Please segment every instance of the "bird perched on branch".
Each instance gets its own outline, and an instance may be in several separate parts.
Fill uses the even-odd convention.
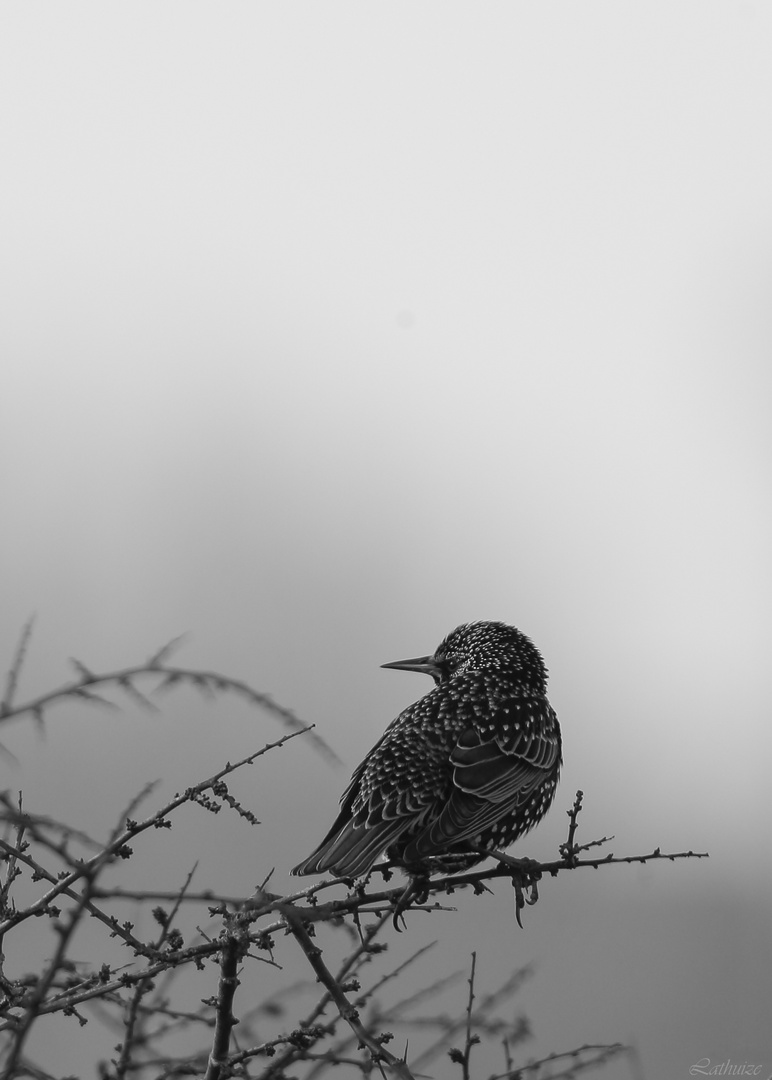
[[[432,655],[389,663],[383,667],[426,673],[434,679],[435,687],[397,717],[355,771],[341,799],[341,811],[318,848],[291,872],[299,876],[330,871],[338,876],[354,878],[365,874],[382,854],[412,874],[427,874],[427,859],[438,856],[458,856],[453,865],[466,868],[485,859],[487,851],[504,849],[538,823],[553,802],[562,761],[560,723],[546,696],[547,669],[538,650],[522,632],[501,622],[476,622],[459,626],[443,640]]]

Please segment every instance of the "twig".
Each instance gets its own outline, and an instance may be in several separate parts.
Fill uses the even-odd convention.
[[[34,615],[28,619],[22,630],[12,662],[8,672],[5,692],[0,703],[0,720],[10,713],[18,682],[19,677],[24,661],[35,619]]]
[[[120,1054],[115,1070],[116,1077],[120,1080],[124,1078],[131,1065],[132,1048],[134,1043],[134,1035],[142,999],[151,986],[149,980],[144,980],[137,983],[128,1006],[125,1024],[125,1036],[121,1045]],[[164,921],[159,936],[153,948],[156,953],[160,953],[180,906],[181,900],[189,886],[196,869],[195,865],[188,874],[176,900],[175,904],[168,917]]]
[[[568,837],[566,843],[560,847],[560,853],[567,862],[571,862],[575,855],[575,849],[574,840],[578,825],[578,816],[582,807],[583,797],[583,791],[578,789],[572,809],[567,812],[569,819],[569,826]]]
[[[378,1066],[382,1061],[390,1066],[398,1076],[406,1080],[416,1080],[405,1061],[396,1057],[386,1050],[382,1043],[371,1036],[360,1022],[358,1010],[349,1002],[339,984],[322,960],[321,950],[314,943],[303,924],[303,917],[300,912],[294,905],[285,903],[280,906],[288,928],[306,956],[318,978],[326,988],[344,1021],[349,1025],[361,1044],[369,1050],[373,1062]]]
[[[524,982],[534,973],[528,964],[517,970],[496,990],[485,995],[474,1013],[473,1023],[480,1027],[487,1022],[488,1015],[504,1001],[515,996]],[[465,1022],[463,1018],[451,1022],[446,1025],[442,1035],[436,1042],[425,1049],[413,1063],[414,1070],[418,1071],[424,1068],[438,1053],[446,1048],[450,1040],[456,1037],[457,1033],[463,1029]],[[511,1027],[508,1037],[522,1039],[524,1035],[522,1023],[520,1028]]]
[[[367,1030],[372,1031],[380,1025],[398,1020],[399,1015],[429,994],[436,994],[447,985],[456,980],[459,973],[437,980],[430,985],[402,1000],[385,1011],[371,1014],[367,1022]],[[404,971],[437,943],[433,942],[420,948],[395,968],[385,974],[354,1001],[355,1008],[361,1010],[385,984],[400,976]],[[340,1039],[329,1051],[336,1059],[350,1047],[355,1038],[350,1035]],[[318,1063],[306,1074],[305,1080],[312,1080],[319,1075],[327,1063],[325,1058],[320,1058]],[[370,928],[373,937],[390,919],[390,912],[386,912],[379,923]],[[333,1033],[337,1025],[335,1021],[331,1021],[319,1033]],[[340,972],[336,977],[338,983],[343,982]],[[330,994],[324,994],[324,1001],[330,1001]],[[417,1072],[414,1062],[411,1069]],[[305,1027],[305,1022],[300,1026]]]
[[[490,1077],[490,1080],[529,1080],[530,1076],[537,1080],[537,1075],[543,1066],[564,1060],[568,1060],[567,1066],[559,1072],[553,1073],[544,1080],[570,1080],[583,1070],[594,1069],[614,1057],[630,1053],[630,1048],[620,1043],[613,1044],[588,1044],[571,1051],[551,1054],[543,1058]],[[592,1051],[596,1056],[586,1061],[581,1059],[581,1055]]]
[[[4,1076],[12,1077],[16,1068],[25,1042],[34,1021],[41,1011],[46,995],[62,966],[70,942],[84,912],[88,897],[89,884],[92,876],[99,871],[96,865],[89,873],[81,902],[73,909],[66,925],[57,927],[59,935],[59,941],[56,951],[47,968],[37,982],[32,993],[26,998],[23,1016],[17,1021],[8,1056],[4,1064]]]
[[[232,918],[227,921],[220,957],[220,974],[216,1006],[215,1031],[204,1080],[220,1080],[224,1073],[227,1063],[231,1032],[237,1021],[233,1013],[233,1000],[239,983],[238,974],[238,965],[248,949],[248,939],[246,934],[238,928],[236,920]]]
[[[158,682],[153,692],[160,692],[179,684],[189,684],[204,692],[232,692],[270,713],[292,731],[311,730],[314,725],[303,725],[292,711],[274,701],[270,696],[255,689],[244,681],[225,676],[219,673],[165,665],[158,661],[168,647],[161,650],[148,663],[127,667],[118,671],[95,673],[79,661],[72,660],[81,678],[17,706],[11,704],[23,652],[21,644],[9,676],[8,686],[0,712],[0,723],[31,713],[40,721],[49,706],[71,698],[109,705],[114,704],[94,693],[93,687],[115,685],[125,691],[137,679],[152,677]],[[319,734],[315,732],[309,737],[316,750],[329,761],[337,765],[341,764],[340,758]]]
[[[151,828],[156,828],[179,806],[212,787],[221,778],[246,764],[250,764],[265,753],[281,746],[309,729],[303,729],[283,736],[235,764],[228,764],[211,777],[176,796],[152,816],[141,822],[129,821],[128,826],[115,835],[109,844],[90,860],[81,863],[61,880],[46,894],[23,910],[8,917],[0,925],[0,934],[26,919],[43,912],[53,899],[70,888],[80,879],[87,876],[93,866],[110,860],[138,835]],[[15,815],[20,820],[25,820],[23,815]]]
[[[369,960],[374,953],[381,950],[383,946],[373,945],[373,941],[390,917],[391,913],[388,909],[376,923],[368,927],[355,950],[344,960],[335,977],[336,983],[341,984]],[[326,991],[310,1012],[299,1022],[297,1030],[304,1033],[302,1050],[303,1058],[307,1057],[307,1046],[324,1036],[335,1033],[340,1014],[338,1014],[322,1026],[319,1022],[332,998]],[[299,1048],[296,1041],[288,1040],[288,1048],[273,1061],[265,1074],[265,1080],[274,1076],[281,1076],[285,1068],[297,1059]],[[369,995],[365,994],[356,1000],[355,1007],[360,1009]],[[229,1060],[229,1064],[239,1063],[243,1058],[239,1055]],[[305,1080],[310,1080],[317,1072],[317,1067],[313,1067]],[[412,962],[410,958],[402,967]],[[389,976],[385,976],[381,982],[385,982]]]
[[[468,982],[469,990],[466,1014],[465,1041],[463,1052],[453,1047],[449,1051],[449,1058],[455,1063],[461,1064],[463,1080],[470,1080],[470,1060],[472,1047],[480,1042],[479,1035],[473,1034],[472,1025],[473,1006],[475,997],[474,992],[474,984],[476,964],[476,954],[474,950],[471,955],[472,959],[470,975]]]

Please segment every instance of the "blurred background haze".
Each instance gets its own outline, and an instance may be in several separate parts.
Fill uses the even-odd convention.
[[[182,631],[178,662],[243,677],[313,723],[346,762],[337,772],[298,740],[234,780],[232,788],[263,824],[187,810],[175,832],[149,837],[137,870],[159,887],[178,888],[197,857],[196,886],[240,896],[276,867],[272,888],[295,889],[286,873],[326,832],[349,774],[395,714],[431,687],[421,677],[379,670],[382,662],[429,652],[459,622],[500,618],[526,631],[544,654],[565,739],[565,768],[554,811],[515,853],[554,858],[577,787],[586,792],[580,839],[615,833],[615,854],[709,849],[711,860],[581,871],[545,882],[520,931],[504,883],[490,897],[454,897],[457,914],[412,915],[388,962],[437,937],[424,981],[466,966],[475,948],[481,989],[492,989],[524,962],[535,966],[521,1003],[535,1032],[523,1056],[618,1040],[636,1044],[648,1080],[684,1080],[699,1059],[749,1061],[772,1073],[769,799],[772,301],[772,7],[748,3],[389,3],[6,3],[0,12],[0,263],[2,656],[9,662],[23,622],[38,613],[20,700],[70,679],[69,655],[101,670],[137,663]],[[228,699],[212,706],[181,690],[156,715],[68,708],[50,712],[43,737],[28,720],[3,727],[2,787],[24,790],[25,807],[105,835],[143,783],[161,777],[161,800],[281,733],[274,721]],[[62,1020],[56,1068],[83,1069],[84,1035]],[[632,1077],[629,1063],[614,1063],[601,1075]],[[460,983],[447,1006],[461,1012],[467,999]],[[504,1066],[480,1053],[481,1076]]]

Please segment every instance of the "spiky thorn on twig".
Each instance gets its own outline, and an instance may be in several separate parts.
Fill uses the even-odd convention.
[[[7,677],[5,692],[0,703],[0,719],[4,717],[10,712],[17,687],[19,677],[24,661],[35,619],[33,614],[25,624],[22,630]]]
[[[470,1071],[469,1067],[472,1047],[480,1042],[480,1037],[472,1032],[472,1019],[474,999],[474,984],[476,964],[476,953],[474,950],[471,955],[471,970],[468,982],[469,990],[466,1014],[466,1026],[464,1047],[463,1051],[452,1047],[448,1052],[451,1061],[462,1066],[462,1074],[463,1080],[470,1080]]]
[[[576,850],[574,842],[575,836],[578,826],[578,816],[582,807],[583,797],[583,790],[577,790],[575,800],[571,809],[567,813],[569,820],[569,828],[567,841],[560,845],[560,853],[568,865],[572,865],[576,855]]]
[[[174,637],[160,648],[147,659],[147,667],[162,670],[162,666],[166,660],[177,648],[184,639],[188,636],[186,632]]]
[[[33,614],[23,627],[7,676],[5,691],[0,702],[0,722],[12,711],[12,705],[15,695],[21,670],[24,662],[35,619]],[[0,754],[15,765],[18,765],[18,758],[0,742]],[[39,722],[39,716],[35,713],[35,717]]]

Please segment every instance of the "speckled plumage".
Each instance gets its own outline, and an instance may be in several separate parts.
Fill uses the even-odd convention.
[[[562,760],[560,726],[546,696],[547,671],[538,650],[521,631],[500,622],[479,622],[461,625],[444,639],[433,655],[383,666],[430,673],[437,684],[428,694],[402,712],[391,724],[354,773],[342,797],[340,813],[319,847],[292,871],[295,875],[330,871],[340,876],[360,877],[384,852],[391,860],[417,873],[429,856],[466,855],[466,867],[482,861],[485,849],[504,849],[539,822],[553,801]]]

